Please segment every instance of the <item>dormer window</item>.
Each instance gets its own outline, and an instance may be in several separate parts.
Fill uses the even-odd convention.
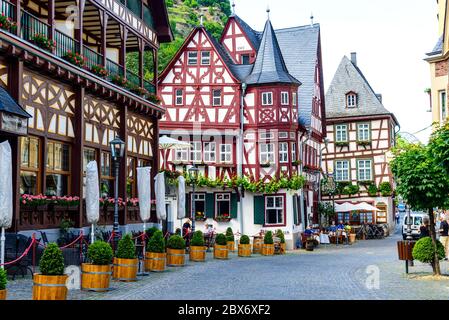
[[[350,92],[346,94],[346,102],[347,108],[356,108],[357,106],[357,97],[356,93],[352,92]]]

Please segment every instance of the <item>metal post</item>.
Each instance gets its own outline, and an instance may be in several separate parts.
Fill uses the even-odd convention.
[[[5,229],[6,228],[2,227],[1,232],[1,236],[0,240],[1,244],[1,255],[0,260],[1,268],[4,269],[5,251]]]
[[[114,195],[115,199],[114,208],[114,222],[113,226],[114,236],[114,241],[115,245],[117,245],[119,238],[118,229],[119,231],[118,212],[118,191],[119,183],[118,179],[119,171],[119,158],[116,157],[114,160],[115,178],[115,186]]]
[[[196,232],[195,231],[195,215],[196,209],[195,204],[195,179],[193,179],[192,188],[192,233]]]
[[[410,246],[410,241],[412,241],[413,240],[411,226],[411,213],[410,206],[406,206],[408,207],[407,230],[407,238],[406,236],[407,243],[407,247]],[[407,267],[406,268],[406,273],[408,273],[408,268],[409,266],[413,266],[413,260],[406,260]]]
[[[240,122],[238,142],[239,153],[238,174],[239,178],[243,178],[244,142],[244,98],[246,94],[246,90],[247,86],[245,82],[242,85],[242,91],[240,105]],[[239,212],[240,232],[243,236],[244,232],[243,213],[243,186],[240,190],[239,205]]]

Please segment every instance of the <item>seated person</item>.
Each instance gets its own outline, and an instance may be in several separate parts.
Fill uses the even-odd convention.
[[[320,242],[320,236],[316,234],[314,230],[313,230],[311,226],[308,226],[304,232],[304,234],[308,237],[306,238],[310,238],[315,239],[319,244]]]
[[[334,236],[336,235],[337,227],[335,224],[335,221],[332,221],[332,223],[330,227],[328,228],[329,234],[329,236]]]
[[[338,225],[337,226],[337,230],[344,230],[345,226],[343,223],[344,222],[340,220]]]

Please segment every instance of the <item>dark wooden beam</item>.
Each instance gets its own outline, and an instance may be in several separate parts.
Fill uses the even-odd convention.
[[[74,132],[75,136],[73,146],[72,144],[71,163],[72,167],[71,186],[72,194],[82,198],[83,194],[83,161],[84,139],[84,101],[85,89],[79,86],[76,90],[75,110],[74,121]],[[81,228],[83,225],[83,206],[80,204],[76,223],[76,227]]]

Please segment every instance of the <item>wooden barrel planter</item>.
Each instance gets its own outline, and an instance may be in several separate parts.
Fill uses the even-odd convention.
[[[167,248],[167,265],[169,266],[176,267],[180,267],[184,266],[185,262],[185,250],[183,249],[173,249]]]
[[[206,258],[206,253],[207,247],[205,246],[191,246],[190,249],[189,257],[190,261],[200,262],[204,262]]]
[[[235,250],[235,245],[234,241],[227,241],[227,245],[229,253],[230,252],[234,252]]]
[[[218,244],[214,245],[214,258],[217,259],[228,259],[228,246],[226,245],[216,245]]]
[[[145,262],[145,271],[157,272],[161,272],[165,271],[166,263],[166,253],[162,253],[146,252],[145,257],[146,257]]]
[[[258,254],[260,254],[262,249],[263,239],[261,238],[255,238],[253,244],[253,253]]]
[[[109,290],[110,280],[112,272],[111,269],[112,265],[96,265],[85,263],[83,263],[81,269],[82,272],[81,277],[81,289],[86,290],[100,292],[107,291]]]
[[[251,244],[239,244],[238,247],[238,256],[241,257],[250,257],[251,255]]]
[[[137,281],[138,259],[122,259],[114,257],[113,262],[113,272],[112,279],[116,281],[126,281],[124,282],[133,281]]]
[[[7,295],[7,291],[6,289],[4,290],[0,290],[0,300],[6,300]]]
[[[280,249],[281,247],[280,254],[285,254],[286,252],[286,243],[280,243]]]
[[[51,276],[44,275],[38,274],[33,274],[33,285],[32,296],[33,300],[66,300],[68,291],[66,285],[66,281],[69,275]]]
[[[269,255],[274,255],[274,244],[263,244],[262,247],[262,255],[271,256]]]
[[[352,244],[356,242],[356,235],[355,233],[351,233],[350,235],[349,233],[349,242]]]

